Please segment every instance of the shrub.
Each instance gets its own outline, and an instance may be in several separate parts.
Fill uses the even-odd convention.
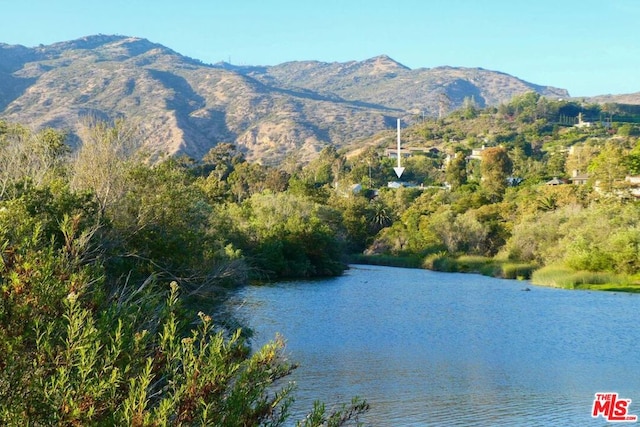
[[[0,377],[0,384],[13,385],[4,389],[3,402],[8,403],[0,412],[0,420],[5,424],[51,423],[69,425],[193,425],[279,425],[285,420],[293,386],[289,384],[275,391],[270,389],[274,382],[290,373],[294,367],[282,357],[283,341],[279,339],[266,345],[250,356],[238,330],[228,338],[213,327],[210,317],[202,313],[197,326],[184,335],[185,325],[177,316],[178,288],[174,281],[164,306],[160,307],[159,326],[155,331],[133,328],[122,320],[132,316],[131,306],[103,311],[96,316],[86,306],[82,293],[69,293],[64,301],[64,315],[58,323],[34,322],[34,341],[23,347],[21,354],[10,354],[15,359],[25,359],[37,361],[37,365],[21,364],[22,372],[13,372],[14,378]]]
[[[457,266],[455,259],[450,256],[445,252],[440,252],[438,253],[429,255],[424,259],[423,264],[424,268],[436,271],[449,272],[454,272],[458,271]]]
[[[283,355],[284,342],[280,337],[252,353],[238,330],[230,332],[215,326],[208,315],[187,308],[180,302],[178,284],[173,281],[169,289],[152,275],[142,283],[127,279],[123,285],[109,277],[104,265],[103,234],[98,232],[102,226],[83,197],[75,198],[67,191],[30,190],[18,198],[0,203],[0,425],[128,425],[133,426],[172,425],[279,426],[287,419],[293,385],[278,382],[295,368]],[[357,415],[367,408],[358,401],[336,417]],[[337,412],[327,414],[321,404],[312,414],[322,420],[335,420]],[[30,202],[36,197],[49,202],[39,207]]]
[[[456,271],[465,272],[480,272],[484,271],[493,270],[494,266],[494,262],[492,258],[482,256],[464,255],[457,258],[456,262],[458,266]]]
[[[256,194],[246,200],[234,214],[231,222],[237,230],[237,244],[251,261],[254,267],[265,276],[273,278],[280,277],[333,276],[341,274],[346,266],[342,263],[343,247],[340,237],[332,226],[332,219],[335,215],[334,211],[302,197],[286,193],[272,194]]]
[[[104,281],[104,271],[95,248],[96,228],[89,226],[88,211],[67,208],[74,216],[46,208],[30,210],[28,200],[21,198],[4,203],[0,216],[0,425],[150,425],[154,424],[279,425],[285,420],[292,387],[288,385],[272,390],[275,381],[287,375],[294,367],[282,357],[283,342],[280,338],[251,354],[237,331],[229,336],[214,327],[209,317],[201,312],[196,327],[190,326],[192,319],[178,304],[178,285],[174,282],[168,292],[154,280],[147,280],[141,286],[110,288]],[[68,206],[83,206],[80,199]],[[60,199],[53,195],[51,206]]]
[[[530,279],[533,273],[537,269],[537,265],[528,263],[503,262],[500,267],[501,271],[501,277],[508,279]]]

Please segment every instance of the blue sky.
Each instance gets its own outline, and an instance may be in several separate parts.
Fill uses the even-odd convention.
[[[640,0],[510,0],[400,0],[383,2],[375,0],[192,0],[170,1],[112,0],[108,1],[80,0],[0,0],[0,42],[32,46],[70,40],[93,34],[115,34],[142,37],[164,45],[182,54],[210,63],[225,61],[242,65],[271,65],[294,60],[346,61],[359,60],[385,54],[411,68],[429,68],[443,65],[485,68],[504,72],[533,83],[566,88],[573,97],[640,92]]]

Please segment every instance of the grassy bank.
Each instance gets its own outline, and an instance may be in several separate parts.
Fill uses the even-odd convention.
[[[534,272],[531,278],[532,283],[538,285],[570,289],[609,291],[640,293],[640,283],[637,277],[607,272],[599,272],[577,271],[564,266],[552,266],[554,265],[540,268]]]
[[[450,272],[476,273],[494,277],[512,279],[520,279],[525,280],[530,278],[532,273],[537,266],[533,264],[499,260],[487,257],[475,256],[466,256],[454,257],[444,254],[434,254],[430,255],[425,258],[414,255],[401,256],[381,255],[367,255],[357,254],[351,256],[349,261],[353,263],[411,268],[422,268],[437,271]]]
[[[501,260],[488,257],[463,255],[459,257],[453,257],[446,254],[432,254],[424,259],[423,263],[423,267],[431,270],[449,272],[477,273],[488,276],[509,279],[513,279],[526,280],[531,278],[532,273],[537,267],[537,265],[529,263],[516,262],[508,260]]]
[[[348,263],[371,265],[376,265],[407,268],[422,268],[422,258],[415,255],[400,256],[384,255],[375,255],[353,254],[349,256]]]
[[[497,259],[488,257],[466,255],[454,257],[444,253],[438,253],[422,258],[418,256],[364,255],[351,255],[349,262],[363,264],[411,268],[422,268],[435,271],[448,272],[475,273],[498,278],[525,280],[529,280],[535,285],[568,289],[640,293],[640,277],[604,272],[577,271],[564,266],[547,266],[539,268],[536,264]]]

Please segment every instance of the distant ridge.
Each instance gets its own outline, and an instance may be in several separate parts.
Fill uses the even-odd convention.
[[[120,35],[93,35],[74,40],[30,48],[18,45],[0,44],[0,118],[36,127],[53,126],[74,132],[80,119],[89,115],[107,119],[124,116],[140,124],[146,131],[148,147],[154,151],[172,154],[183,153],[198,159],[219,142],[235,142],[250,159],[274,164],[291,155],[307,161],[328,144],[340,147],[394,127],[397,117],[408,123],[420,116],[437,116],[442,109],[442,100],[446,98],[448,111],[459,108],[467,97],[472,97],[478,106],[497,105],[530,90],[551,97],[569,98],[567,90],[529,83],[504,73],[477,68],[443,67],[411,69],[385,55],[361,61],[338,62],[294,61],[272,66],[238,66],[226,63],[206,64],[145,39]],[[627,100],[640,99],[636,93]]]

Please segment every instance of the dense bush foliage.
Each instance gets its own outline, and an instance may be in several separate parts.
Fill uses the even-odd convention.
[[[216,307],[198,295],[221,298],[225,286],[244,283],[252,277],[335,275],[343,271],[339,214],[306,198],[283,193],[239,195],[227,188],[212,198],[206,180],[221,169],[215,167],[204,177],[203,167],[172,158],[151,165],[143,161],[133,139],[135,135],[123,121],[110,126],[89,122],[85,144],[74,156],[60,145],[65,136],[50,130],[37,135],[19,126],[4,125],[0,140],[1,156],[18,156],[23,168],[3,168],[0,204],[0,425],[228,425],[281,425],[286,421],[294,387],[284,379],[296,366],[285,358],[282,337],[252,352],[240,330],[222,328],[211,319]],[[357,400],[330,414],[319,402],[300,425],[342,425],[367,410],[367,404]],[[101,168],[117,168],[113,174]]]
[[[219,314],[211,301],[224,299],[224,290],[251,280],[340,275],[351,252],[361,261],[421,266],[447,271],[472,271],[575,288],[597,285],[607,289],[633,290],[640,270],[640,212],[633,182],[624,178],[640,172],[640,128],[623,106],[589,106],[527,94],[496,108],[478,109],[473,103],[441,120],[427,120],[405,131],[406,143],[425,149],[406,160],[405,186],[388,188],[387,183],[396,180],[393,160],[379,155],[386,146],[371,146],[348,155],[328,146],[308,166],[286,161],[279,169],[249,162],[233,144],[219,143],[202,159],[144,157],[139,130],[122,120],[110,123],[88,121],[82,126],[80,148],[72,153],[63,134],[50,128],[36,133],[20,125],[0,123],[0,425],[283,425],[293,390],[285,378],[295,366],[284,358],[282,338],[252,352],[239,331],[210,319]],[[364,402],[356,401],[329,415],[319,402],[301,425],[341,425],[367,409]],[[587,175],[586,183],[572,184],[570,178]],[[578,113],[589,125],[574,126]]]

